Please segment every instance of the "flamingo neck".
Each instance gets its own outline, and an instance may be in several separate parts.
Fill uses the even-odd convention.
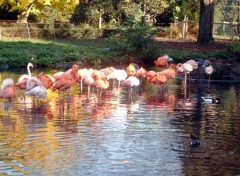
[[[30,66],[32,65],[28,64],[27,68],[28,74],[31,78],[32,76],[30,69]]]

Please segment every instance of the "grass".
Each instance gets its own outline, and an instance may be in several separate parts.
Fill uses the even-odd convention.
[[[199,57],[205,58],[210,57],[228,57],[236,54],[237,53],[232,53],[228,50],[214,51],[206,53],[202,53],[184,50],[180,50],[177,48],[162,47],[162,45],[155,41],[151,43],[148,48],[140,53],[136,54],[131,54],[130,50],[125,50],[116,44],[112,43],[105,39],[92,39],[70,40],[56,40],[14,39],[5,39],[0,41],[0,66],[4,66],[17,68],[26,67],[27,63],[30,62],[39,66],[40,67],[50,67],[55,65],[59,63],[70,62],[74,62],[86,64],[93,64],[101,62],[106,64],[113,63],[118,64],[125,63],[131,61],[140,61],[152,63],[157,57],[163,54],[167,53],[171,53],[171,57],[179,61],[186,59],[194,58]]]

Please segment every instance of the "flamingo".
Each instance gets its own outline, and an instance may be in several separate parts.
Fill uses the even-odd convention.
[[[51,76],[56,80],[60,79],[61,75],[65,72],[59,71],[55,73]]]
[[[33,97],[35,97],[33,98],[39,100],[39,98],[46,98],[47,96],[47,90],[43,85],[43,84],[39,79],[35,77],[32,77],[27,80],[26,89],[25,95],[29,95]]]
[[[139,68],[139,66],[138,65],[134,63],[131,63],[127,66],[126,71],[128,76],[135,76],[137,72],[137,71]]]
[[[21,89],[25,89],[27,80],[28,78],[32,77],[31,70],[30,72],[30,67],[33,67],[32,63],[28,63],[27,68],[28,75],[26,74],[21,75],[18,80],[18,81],[15,86]]]
[[[24,90],[26,90],[26,85],[27,81],[31,76],[32,78],[32,76],[31,72],[30,67],[33,67],[33,64],[32,63],[28,63],[27,68],[27,70],[28,74],[24,74],[19,77],[18,82],[14,85],[18,88]],[[25,98],[24,93],[22,97],[24,100],[25,103]]]
[[[154,65],[158,67],[165,67],[169,65],[168,62],[171,61],[169,62],[173,61],[173,59],[169,57],[169,56],[165,54],[164,56],[160,56],[157,60],[154,61]]]
[[[185,63],[191,64],[194,70],[198,69],[198,63],[194,60],[190,59],[192,60],[189,60]]]
[[[140,77],[144,77],[145,79],[147,71],[142,67],[141,68],[137,70],[136,75],[136,76]]]
[[[169,68],[160,72],[161,74],[165,75],[168,79],[172,79],[176,77],[175,67],[177,67],[173,64],[170,64]]]
[[[9,101],[3,102],[4,108],[5,112],[6,110],[7,116],[9,116],[9,112],[8,111],[9,107],[11,107],[12,103],[12,99],[16,97],[17,95],[16,86],[15,88],[14,82],[12,78],[7,78],[2,81],[2,82],[0,94],[0,99],[6,99],[11,101]]]
[[[26,91],[28,91],[32,89],[37,86],[43,86],[42,82],[37,78],[36,77],[32,77],[28,79],[26,85]]]
[[[84,75],[82,79],[84,84],[86,84],[88,87],[88,97],[89,99],[90,92],[90,88],[91,84],[95,81],[94,80],[91,75],[90,73],[85,75]]]
[[[125,80],[127,77],[127,72],[125,70],[121,69],[122,70],[115,69],[114,71],[107,76],[107,80],[111,79],[119,81],[118,82],[118,89],[119,91],[121,81]]]
[[[177,71],[181,73],[184,73],[185,77],[184,85],[186,86],[187,80],[187,74],[188,74],[193,70],[193,66],[190,64],[186,63],[182,64],[180,63],[175,67],[177,67]]]
[[[133,76],[129,76],[128,78],[121,82],[124,84],[128,86],[129,88],[130,86],[130,93],[131,91],[130,95],[132,96],[132,90],[134,86],[139,86],[140,85],[140,81],[137,77]]]
[[[14,83],[14,82],[12,78],[7,78],[3,80],[1,86],[1,90],[6,89],[4,88],[9,87],[15,84]]]
[[[165,84],[166,82],[167,84],[168,79],[166,75],[160,72],[158,72],[156,73],[156,77],[157,83],[159,83],[161,85]]]
[[[95,81],[99,79],[104,79],[106,77],[104,73],[99,71],[100,70],[94,70],[91,75],[92,77]]]
[[[212,75],[213,71],[214,71],[212,66],[210,65],[204,68],[205,73],[208,75],[209,78],[208,79],[209,83],[210,81],[210,76]]]
[[[156,84],[158,82],[156,78],[156,72],[151,70],[146,73],[146,78],[148,82],[152,84]]]
[[[16,87],[15,87],[13,79],[9,78],[7,78],[2,81],[0,96],[1,99],[11,99],[11,100],[17,96],[17,94]]]
[[[78,69],[79,71],[79,66],[75,64],[74,64],[71,69],[70,69],[63,73],[61,75],[55,82],[52,88],[53,91],[58,90],[60,91],[64,91],[68,89],[70,90],[70,88],[75,82],[79,80]]]
[[[43,72],[42,72],[40,73],[36,76],[41,82],[42,82],[43,86],[47,89],[51,88],[53,86],[53,82],[55,81],[53,77],[48,75]]]
[[[146,76],[147,71],[142,67],[141,68],[137,70],[136,76],[139,77],[140,77],[140,82],[142,82],[143,78],[147,77]]]
[[[82,93],[82,89],[83,79],[85,76],[86,75],[91,75],[92,74],[94,70],[90,68],[91,69],[84,68],[83,69],[79,69],[78,72],[78,73],[80,80],[80,90]]]
[[[111,66],[109,67],[98,70],[103,73],[104,73],[105,76],[107,76],[116,70],[114,67]]]
[[[43,86],[36,86],[31,89],[25,92],[25,95],[30,95],[34,97],[35,98],[46,98],[47,96],[47,89]]]
[[[94,86],[100,89],[100,96],[101,98],[102,90],[107,90],[105,89],[109,88],[109,83],[106,78],[102,79],[99,79],[93,82],[92,85],[93,86]]]

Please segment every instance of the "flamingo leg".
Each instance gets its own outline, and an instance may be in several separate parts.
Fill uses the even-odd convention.
[[[89,98],[90,92],[90,85],[88,85],[88,89],[87,98]]]
[[[185,72],[185,77],[184,84],[185,88],[187,84],[187,74]]]
[[[120,79],[118,82],[118,92],[120,88]]]
[[[80,91],[82,94],[82,83],[83,85],[82,81],[83,81],[81,78],[80,85]]]

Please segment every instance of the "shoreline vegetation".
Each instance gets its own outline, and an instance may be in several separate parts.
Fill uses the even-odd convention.
[[[61,40],[17,39],[2,39],[0,42],[0,71],[9,68],[16,69],[20,69],[26,66],[29,62],[31,62],[40,68],[49,67],[55,67],[62,64],[71,63],[81,64],[85,66],[95,66],[100,63],[107,66],[113,65],[126,64],[131,62],[140,63],[144,65],[153,65],[153,61],[162,55],[167,54],[172,58],[173,58],[175,63],[182,63],[188,60],[198,58],[208,59],[212,62],[216,69],[215,72],[216,76],[213,74],[212,78],[216,77],[216,79],[240,79],[240,43],[232,43],[220,41],[214,41],[211,45],[203,46],[197,45],[195,40],[166,40],[158,38],[150,42],[147,48],[140,51],[136,50],[132,50],[116,41],[113,42],[107,38],[101,38],[99,39],[83,39],[73,40],[75,39]],[[232,77],[226,76],[220,76],[226,74]],[[236,67],[231,70],[232,66]]]

